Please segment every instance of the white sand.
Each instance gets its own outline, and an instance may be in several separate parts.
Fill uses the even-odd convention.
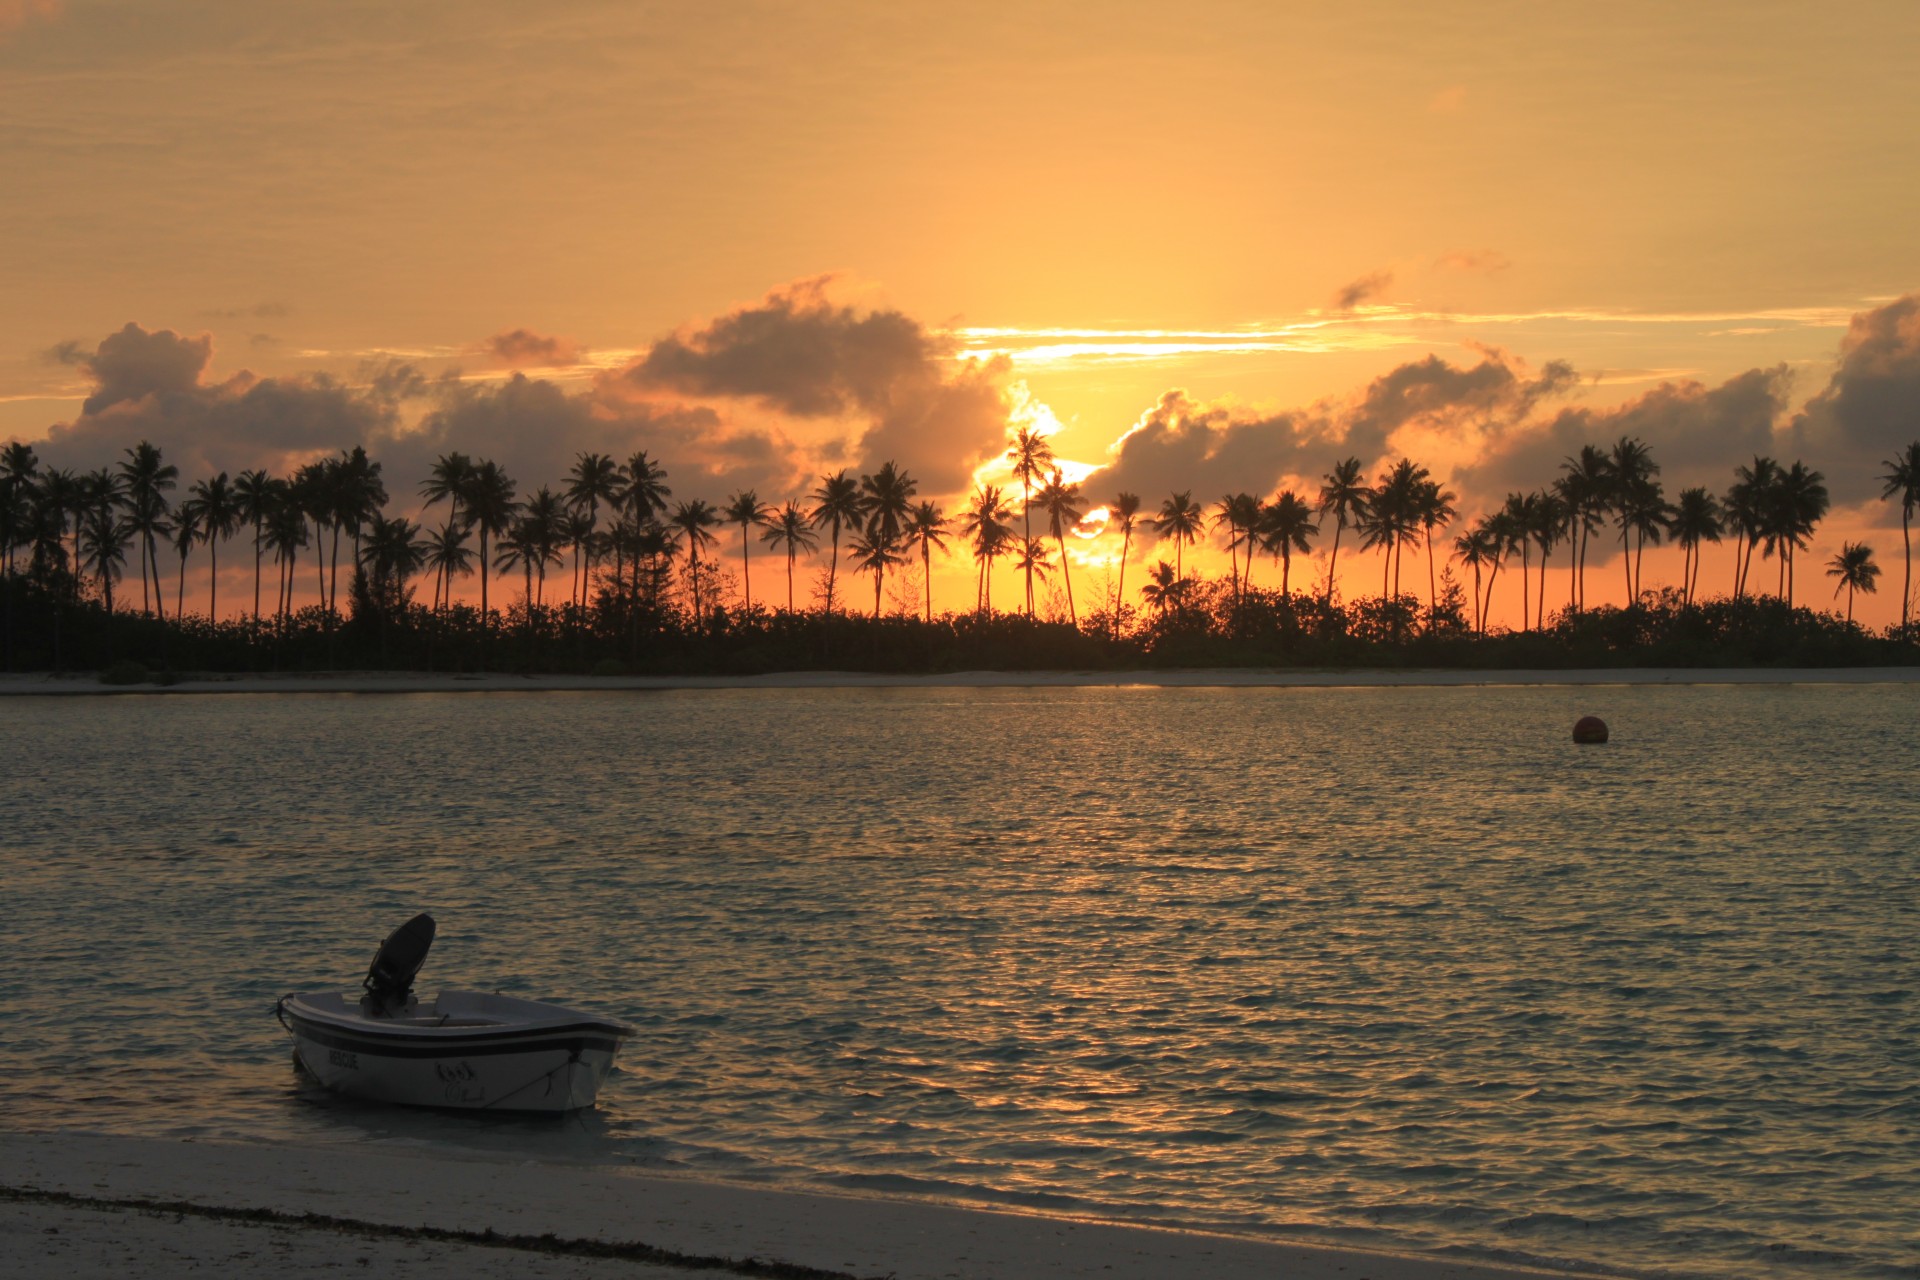
[[[225,675],[186,679],[175,685],[106,686],[91,675],[54,677],[46,674],[0,676],[0,696],[121,694],[531,692],[696,689],[1128,687],[1435,687],[1585,685],[1920,684],[1920,666],[1847,668],[1615,668],[1554,670],[1358,669],[1270,669],[1248,668],[1115,671],[975,671],[921,675],[891,675],[850,672],[796,672],[749,676],[678,676],[630,677],[475,675],[361,672],[278,675]]]
[[[365,1145],[290,1147],[52,1134],[0,1136],[0,1267],[9,1276],[63,1280],[82,1275],[289,1274],[339,1267],[358,1274],[425,1276],[686,1276],[683,1267],[549,1255],[487,1244],[384,1237],[340,1225],[237,1222],[220,1210],[269,1210],[291,1215],[315,1213],[363,1224],[639,1243],[689,1256],[778,1261],[861,1277],[1134,1280],[1520,1280],[1569,1274],[978,1210],[927,1203],[799,1194],[591,1167],[511,1163]],[[138,1202],[188,1203],[195,1213],[141,1211]]]

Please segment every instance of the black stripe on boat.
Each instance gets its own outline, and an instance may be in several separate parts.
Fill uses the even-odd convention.
[[[579,1052],[590,1050],[616,1052],[620,1043],[617,1036],[579,1034],[586,1031],[604,1030],[591,1024],[510,1038],[491,1037],[485,1040],[383,1033],[372,1036],[355,1034],[295,1017],[295,1035],[324,1047],[393,1058],[421,1058],[506,1055],[556,1051]]]

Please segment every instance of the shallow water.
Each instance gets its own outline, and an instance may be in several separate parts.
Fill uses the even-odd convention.
[[[1920,1276],[1919,799],[1912,746],[1920,686],[1408,689],[845,689],[513,695],[134,697],[0,702],[0,1126],[244,1138],[424,1142],[782,1183],[913,1194],[1380,1246],[1700,1276]],[[572,1121],[481,1120],[338,1103],[300,1083],[270,1008],[281,991],[355,985],[381,935],[420,908],[442,925],[421,986],[443,982],[565,1000],[639,1025],[595,1113]],[[1613,723],[1612,745],[1575,749],[1567,730],[1586,711]]]

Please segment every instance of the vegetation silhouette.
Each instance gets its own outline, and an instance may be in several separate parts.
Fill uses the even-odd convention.
[[[118,674],[383,668],[584,672],[752,672],[850,665],[875,670],[1216,665],[1410,666],[1825,665],[1915,662],[1910,529],[1920,497],[1920,441],[1884,462],[1882,498],[1900,505],[1905,559],[1900,622],[1874,633],[1853,623],[1856,596],[1876,591],[1881,570],[1869,545],[1849,542],[1826,565],[1845,614],[1795,606],[1795,563],[1831,505],[1824,477],[1801,462],[1760,456],[1738,466],[1723,496],[1695,486],[1668,502],[1652,452],[1637,438],[1579,448],[1544,487],[1508,496],[1446,541],[1459,501],[1411,458],[1392,462],[1368,485],[1356,457],[1337,462],[1312,502],[1296,492],[1224,494],[1209,512],[1188,490],[1168,494],[1149,525],[1175,552],[1149,566],[1134,609],[1125,584],[1142,498],[1122,492],[1091,514],[1121,536],[1116,576],[1089,601],[1076,598],[1071,535],[1087,533],[1089,499],[1055,461],[1045,435],[1018,427],[1004,457],[1021,486],[1019,511],[997,485],[979,484],[958,516],[918,498],[915,477],[889,460],[867,474],[829,473],[809,496],[774,508],[749,488],[718,508],[695,496],[673,503],[666,470],[642,451],[625,462],[583,452],[558,490],[542,484],[527,497],[496,462],[451,451],[437,459],[416,491],[426,511],[448,504],[436,529],[390,514],[381,464],[356,447],[276,478],[258,470],[194,481],[176,504],[179,472],[149,440],[127,448],[119,465],[83,475],[45,467],[24,443],[0,449],[0,660],[8,670],[114,669]],[[1584,575],[1593,534],[1616,536],[1629,604],[1587,608]],[[1341,601],[1332,578],[1346,528],[1381,557],[1382,593]],[[932,592],[934,549],[970,554],[978,569],[973,609],[936,613]],[[218,617],[220,551],[237,536],[253,542],[253,605]],[[748,587],[753,536],[786,557],[786,607],[755,603]],[[1669,539],[1682,550],[1681,583],[1648,590],[1642,575],[1645,548]],[[843,612],[836,587],[843,542],[856,570],[873,577],[872,611]],[[1732,535],[1729,592],[1701,595],[1701,549]],[[1302,593],[1291,584],[1291,558],[1310,552],[1331,521],[1326,581]],[[1183,558],[1210,527],[1228,554],[1224,578],[1187,576]],[[1010,556],[1027,590],[1023,609],[1002,613],[991,600],[992,569]],[[796,601],[797,559],[817,552],[825,531],[830,557],[811,608]],[[1519,626],[1495,629],[1495,592],[1510,563],[1520,577]],[[1546,566],[1563,545],[1572,563],[1566,607],[1548,609]],[[1427,598],[1400,589],[1407,549],[1426,554]],[[189,559],[207,551],[206,612],[188,599]],[[739,578],[714,554],[721,526],[739,527]],[[1278,589],[1254,584],[1258,552],[1279,562]],[[301,554],[313,551],[311,603],[297,605]],[[174,608],[165,601],[161,546],[173,549]],[[520,587],[503,610],[491,604],[496,575]],[[1755,561],[1776,561],[1771,591],[1755,588]],[[262,606],[266,560],[277,570],[272,612]],[[457,582],[479,574],[479,605],[459,598]],[[547,592],[548,575],[571,563],[568,590]],[[138,610],[122,580],[136,566],[142,582]],[[499,635],[512,640],[503,664],[493,652]]]

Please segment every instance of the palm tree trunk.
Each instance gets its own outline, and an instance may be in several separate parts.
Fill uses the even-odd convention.
[[[1110,640],[1117,635],[1117,627],[1124,601],[1124,576],[1130,545],[1130,527],[1123,531],[1123,551],[1120,563],[1110,624]]]
[[[790,540],[788,547],[787,581],[788,585],[788,613],[791,618],[793,612],[793,578],[795,554],[793,546]]]
[[[1330,557],[1328,579],[1325,603],[1330,607],[1337,570],[1337,559],[1341,534],[1344,528],[1344,516],[1336,520],[1336,533]]]
[[[1550,556],[1550,547],[1543,542],[1543,554],[1540,591],[1537,596],[1536,619],[1536,629],[1544,630],[1544,614],[1546,593],[1548,561]]]
[[[1902,511],[1903,545],[1905,553],[1905,569],[1902,610],[1902,628],[1904,632],[1910,621],[1910,610],[1912,575],[1912,556],[1910,534],[1910,524],[1911,504],[1903,502]]]
[[[154,597],[153,604],[160,621],[165,622],[164,605],[164,592],[158,570],[157,551],[152,532],[148,531],[145,541],[146,558],[152,569]]]
[[[742,522],[742,528],[743,544],[742,548],[743,556],[743,586],[744,608],[750,610],[751,604],[750,568],[749,555],[750,536],[747,522]]]
[[[217,622],[217,556],[218,538],[210,535],[208,541],[210,556],[209,602],[209,623]]]
[[[1522,544],[1523,562],[1523,593],[1522,632],[1529,630],[1528,622],[1531,615],[1530,582],[1530,547],[1524,539]]]
[[[1057,535],[1057,543],[1061,552],[1063,579],[1069,599],[1070,617],[1073,625],[1077,630],[1077,613],[1075,609],[1070,576],[1070,568],[1068,564],[1063,533]]]
[[[923,533],[923,585],[926,595],[926,622],[931,623],[931,609],[932,599],[930,561],[930,537]]]

